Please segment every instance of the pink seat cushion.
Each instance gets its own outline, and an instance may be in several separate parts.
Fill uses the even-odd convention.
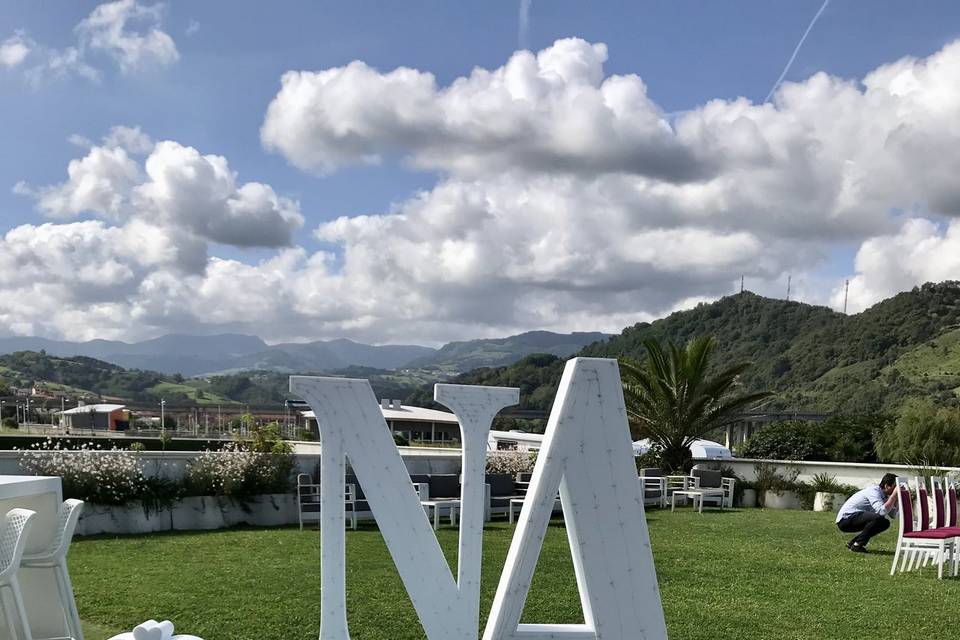
[[[946,539],[960,536],[960,530],[942,529],[928,529],[928,530],[909,532],[905,532],[903,535],[904,538],[921,539]]]
[[[952,535],[960,537],[960,526],[954,526],[950,527],[946,526],[932,529],[932,531],[945,532],[951,532]]]

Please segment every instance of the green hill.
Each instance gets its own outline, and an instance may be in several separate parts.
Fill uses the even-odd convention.
[[[595,357],[626,357],[642,359],[644,339],[671,340],[682,344],[694,336],[709,334],[717,337],[716,367],[746,360],[754,364],[739,381],[746,390],[773,390],[776,394],[768,407],[813,412],[872,413],[894,411],[907,396],[930,396],[941,404],[957,404],[960,373],[960,282],[946,282],[938,284],[927,284],[881,302],[859,314],[847,316],[823,307],[766,298],[747,292],[678,312],[652,323],[640,323],[624,330],[620,335],[587,346],[576,355]],[[453,381],[465,384],[504,384],[521,387],[523,408],[549,409],[563,367],[562,359],[532,359],[528,357],[511,366],[483,369],[459,376]]]
[[[404,369],[420,369],[440,377],[446,377],[484,367],[498,367],[513,364],[529,354],[550,354],[561,357],[567,357],[578,352],[585,346],[610,336],[597,332],[576,332],[569,334],[560,334],[547,331],[531,331],[505,338],[487,339],[453,342],[447,344],[433,354],[410,362]]]
[[[247,371],[236,374],[194,378],[130,369],[85,356],[63,357],[53,356],[43,352],[23,351],[0,356],[0,395],[4,386],[22,388],[41,386],[51,393],[76,398],[117,400],[129,403],[156,403],[162,398],[171,404],[217,405],[239,403],[255,406],[281,406],[288,397],[289,374],[273,371]],[[352,367],[330,375],[339,375],[369,379],[377,397],[404,398],[429,380],[424,377],[371,368]]]

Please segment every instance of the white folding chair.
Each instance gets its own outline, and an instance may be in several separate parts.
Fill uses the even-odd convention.
[[[27,537],[33,523],[35,512],[27,509],[16,508],[7,512],[0,530],[0,604],[10,640],[33,640],[17,576]],[[8,591],[13,601],[12,611],[3,595]]]
[[[83,634],[68,571],[66,559],[76,526],[84,505],[83,501],[75,499],[68,499],[59,507],[58,528],[51,546],[42,552],[35,554],[24,554],[19,566],[31,568],[48,567],[53,569],[60,600],[70,636],[75,640],[83,640]]]

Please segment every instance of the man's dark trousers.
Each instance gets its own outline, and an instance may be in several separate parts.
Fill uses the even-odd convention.
[[[851,541],[851,545],[855,543],[861,546],[866,546],[870,539],[874,536],[887,530],[890,526],[890,522],[885,516],[872,512],[860,512],[846,517],[840,520],[837,525],[840,530],[846,533],[850,533],[861,532]]]

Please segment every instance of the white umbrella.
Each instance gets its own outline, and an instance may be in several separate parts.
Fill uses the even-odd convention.
[[[719,443],[703,439],[699,439],[690,444],[691,455],[695,458],[718,459],[733,459],[732,454],[728,448]],[[649,439],[644,439],[633,442],[633,451],[635,456],[639,456],[644,454],[650,449],[651,445]]]

